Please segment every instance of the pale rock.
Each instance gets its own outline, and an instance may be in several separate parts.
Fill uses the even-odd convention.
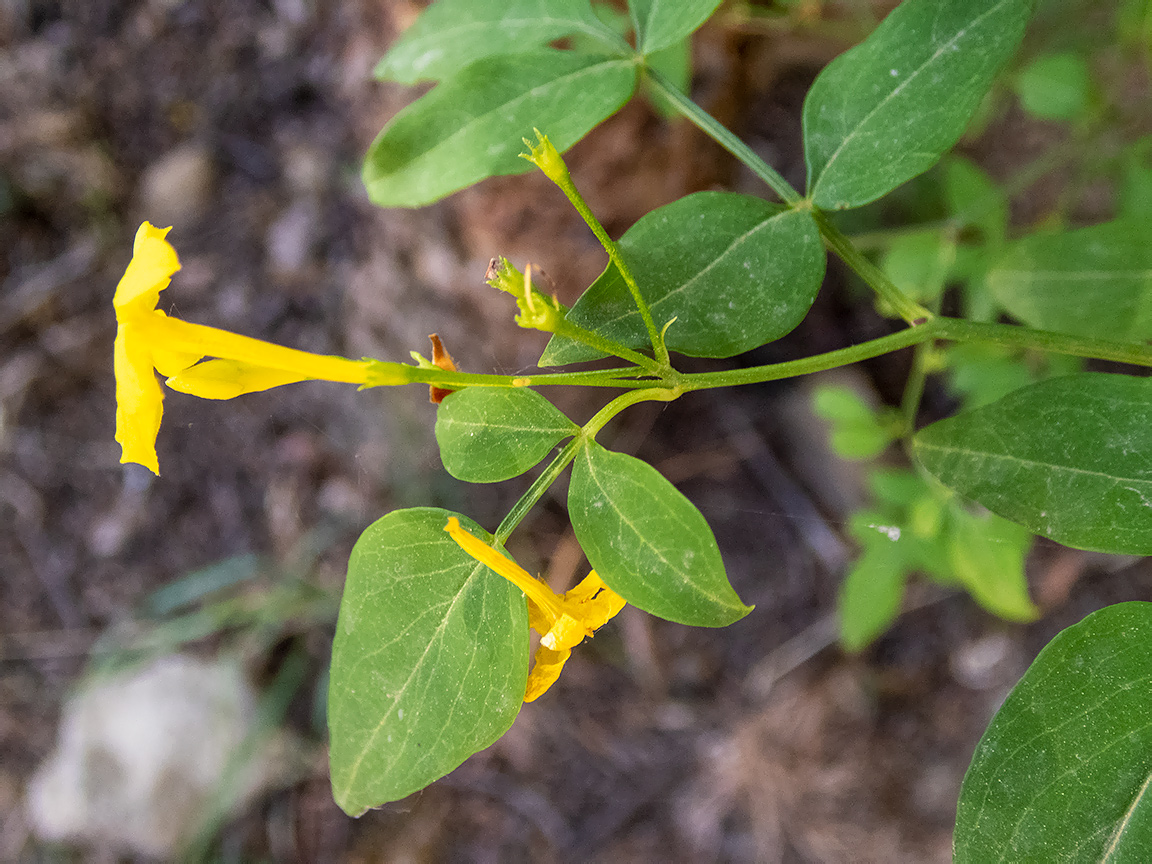
[[[284,735],[252,737],[257,725],[257,698],[237,663],[173,655],[89,681],[64,706],[56,748],[39,768],[26,789],[26,811],[31,830],[44,841],[75,843],[169,860],[209,815],[220,811],[221,800],[231,797],[232,809],[238,810],[271,785],[282,781],[290,745]],[[249,758],[239,759],[237,753],[257,741]]]

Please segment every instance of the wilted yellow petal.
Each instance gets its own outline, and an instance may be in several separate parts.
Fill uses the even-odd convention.
[[[621,611],[626,604],[626,600],[607,586],[594,570],[584,580],[564,595],[566,604],[575,606],[579,611],[579,617],[594,630],[599,628]]]
[[[231,360],[208,360],[189,367],[166,379],[167,386],[175,390],[208,399],[230,399],[243,394],[263,391],[275,387],[309,379],[296,373],[256,366]]]
[[[563,613],[560,606],[561,598],[544,583],[533,577],[516,563],[463,529],[456,517],[450,517],[444,529],[461,548],[472,557],[517,586],[550,622],[554,623]]]
[[[571,655],[571,649],[554,650],[541,645],[536,652],[534,665],[528,677],[524,701],[529,702],[533,701],[546,692],[559,676],[565,663]]]

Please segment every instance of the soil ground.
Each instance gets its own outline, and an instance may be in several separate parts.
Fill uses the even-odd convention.
[[[467,489],[442,472],[431,438],[434,409],[419,390],[360,393],[336,384],[308,383],[219,403],[169,393],[159,447],[162,476],[119,465],[115,442],[111,296],[141,219],[169,225],[185,266],[165,298],[179,316],[313,351],[404,360],[436,331],[465,370],[509,372],[532,367],[542,340],[513,326],[511,302],[482,283],[487,260],[497,253],[541,264],[569,302],[603,267],[602,252],[557,191],[538,175],[492,180],[422,211],[378,211],[365,199],[357,165],[371,138],[412,92],[372,82],[371,67],[418,6],[408,2],[30,0],[0,6],[0,710],[0,860],[118,860],[109,850],[45,850],[29,833],[20,802],[24,783],[51,748],[63,698],[92,660],[157,629],[154,591],[206,566],[255,552],[265,565],[247,587],[248,615],[186,645],[192,652],[241,651],[258,683],[273,681],[290,656],[307,666],[284,722],[318,743],[324,734],[314,717],[346,556],[360,529],[395,507],[429,503],[464,510],[491,528],[523,489],[519,482]],[[723,631],[684,629],[630,609],[573,660],[551,695],[525,708],[508,736],[426,791],[351,821],[332,804],[323,761],[223,825],[214,846],[221,860],[328,861],[516,861],[947,862],[956,799],[963,772],[985,724],[1033,656],[1057,631],[1110,601],[1148,597],[1152,574],[1145,565],[1039,545],[1029,569],[1046,617],[1027,628],[996,621],[962,596],[919,589],[893,630],[861,657],[835,648],[834,597],[851,549],[843,521],[859,494],[859,477],[820,450],[823,433],[806,409],[806,383],[697,396],[662,408],[637,407],[605,432],[614,447],[652,461],[700,507],[714,528],[737,591],[757,612]],[[823,64],[862,34],[854,18],[827,2],[832,27],[758,29],[714,24],[697,38],[695,95],[799,186],[804,181],[798,117],[805,89]],[[651,208],[701,188],[755,189],[752,180],[698,133],[666,122],[637,100],[571,151],[572,173],[614,236]],[[820,300],[798,331],[739,363],[803,356],[882,334],[890,325],[849,293],[835,266]],[[556,495],[539,506],[512,544],[525,566],[575,575],[584,567]],[[906,356],[862,366],[855,381],[897,400]],[[1007,147],[976,141],[970,151],[994,167],[1049,142],[1033,128]],[[257,614],[291,572],[317,591],[287,610]],[[580,395],[562,403],[579,420],[597,404]],[[927,410],[944,412],[950,403],[932,390]]]

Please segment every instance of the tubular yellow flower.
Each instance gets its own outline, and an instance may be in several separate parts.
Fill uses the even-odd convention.
[[[122,446],[122,462],[137,462],[159,474],[155,443],[161,422],[163,393],[153,370],[166,377],[169,387],[204,398],[225,399],[311,378],[367,385],[370,362],[299,351],[226,331],[171,318],[156,308],[160,295],[180,266],[176,252],[165,238],[170,228],[158,229],[145,221],[136,234],[133,257],[117,287],[113,300],[118,326],[114,352],[117,406],[116,439]]]
[[[456,517],[450,517],[444,529],[468,554],[517,586],[527,596],[530,626],[542,636],[528,680],[524,701],[531,702],[544,693],[558,677],[573,648],[619,613],[627,601],[606,586],[594,571],[567,593],[559,595],[507,557],[463,529]]]

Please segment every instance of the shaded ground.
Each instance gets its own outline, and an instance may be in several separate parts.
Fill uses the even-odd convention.
[[[8,4],[0,14],[0,239],[4,274],[0,313],[0,860],[42,857],[20,812],[21,786],[51,747],[60,704],[103,632],[102,651],[141,632],[150,593],[200,567],[253,551],[271,562],[247,590],[255,608],[297,567],[320,598],[193,642],[194,651],[240,648],[258,681],[272,681],[287,656],[305,658],[307,671],[286,718],[300,733],[320,738],[312,710],[330,642],[332,605],[352,541],[373,518],[399,505],[437,504],[466,510],[491,528],[522,487],[466,488],[443,475],[430,439],[434,410],[421,390],[358,394],[339,385],[304,384],[216,404],[170,393],[159,447],[162,477],[121,465],[113,435],[112,294],[140,220],[169,225],[185,266],[165,299],[180,316],[311,350],[403,360],[437,331],[464,369],[505,372],[531,366],[542,341],[513,327],[511,303],[482,284],[487,259],[496,253],[541,264],[568,300],[603,266],[599,249],[556,192],[539,176],[493,180],[422,212],[376,211],[359,189],[357,162],[374,133],[411,94],[371,83],[370,69],[413,4],[218,0],[127,2]],[[1034,590],[1051,614],[1029,629],[993,621],[961,597],[927,594],[868,655],[849,659],[832,647],[834,594],[849,550],[842,521],[855,482],[821,454],[802,388],[780,385],[637,408],[607,430],[615,447],[650,459],[698,505],[714,527],[736,588],[757,612],[725,631],[689,630],[630,610],[574,659],[554,693],[524,711],[507,737],[425,792],[352,822],[331,803],[322,759],[308,776],[222,828],[220,855],[280,861],[947,861],[959,780],[983,727],[1032,656],[1056,631],[1109,601],[1149,596],[1148,568],[1043,545],[1033,557]],[[800,185],[799,106],[813,74],[846,43],[832,37],[715,27],[698,39],[696,95]],[[614,235],[652,208],[701,187],[754,188],[711,144],[634,103],[572,151],[573,174]],[[881,333],[887,325],[868,309],[849,305],[836,273],[803,327],[754,362],[820,352]],[[549,497],[511,544],[525,565],[574,574],[584,567],[556,496]],[[889,399],[907,361],[897,356],[863,371]],[[580,420],[596,406],[576,395],[561,404]]]

